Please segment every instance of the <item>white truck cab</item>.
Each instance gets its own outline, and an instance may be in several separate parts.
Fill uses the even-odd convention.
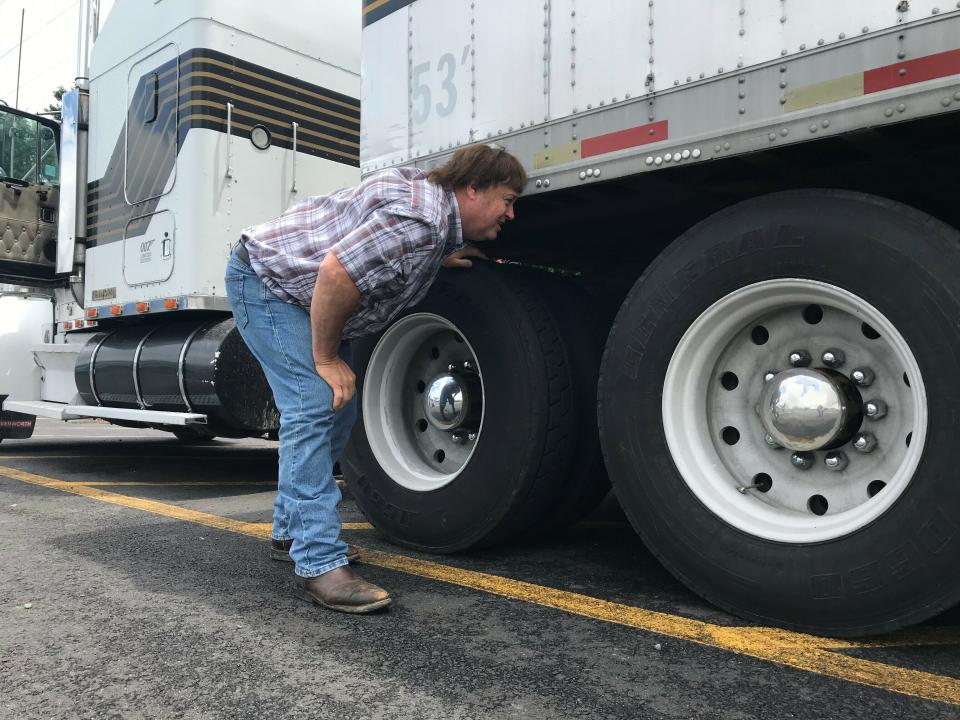
[[[359,178],[359,52],[360,10],[356,3],[287,2],[281,15],[268,6],[212,0],[117,1],[97,35],[94,1],[80,11],[93,35],[83,38],[81,53],[89,46],[89,67],[81,66],[77,87],[64,96],[61,125],[0,106],[0,157],[4,157],[0,191],[0,282],[47,290],[56,302],[56,327],[47,342],[32,342],[4,361],[36,370],[31,389],[0,387],[8,411],[59,418],[96,417],[160,426],[180,434],[263,435],[277,430],[277,414],[264,378],[233,327],[223,283],[226,260],[242,229],[275,216],[300,198],[354,184]]]

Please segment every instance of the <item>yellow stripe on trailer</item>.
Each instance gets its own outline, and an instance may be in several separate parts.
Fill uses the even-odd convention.
[[[861,72],[814,84],[799,87],[789,91],[785,94],[786,100],[784,107],[784,112],[792,112],[855,97],[864,96],[864,74]]]

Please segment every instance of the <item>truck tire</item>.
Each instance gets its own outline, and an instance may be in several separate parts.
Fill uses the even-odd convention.
[[[960,394],[960,333],[960,233],[929,216],[889,200],[845,191],[810,190],[774,194],[744,202],[704,220],[668,247],[645,272],[624,301],[608,339],[599,384],[599,421],[607,468],[625,513],[648,547],[676,577],[705,598],[741,617],[819,634],[845,636],[879,633],[927,619],[960,601],[960,476],[959,416],[952,403]]]
[[[471,270],[442,271],[424,300],[401,314],[384,332],[353,344],[359,391],[358,420],[341,462],[347,484],[364,513],[381,533],[398,544],[444,554],[505,541],[538,524],[555,503],[555,489],[572,462],[574,423],[569,372],[562,341],[549,312],[530,282],[505,268],[477,262]],[[437,401],[428,413],[426,397]]]
[[[603,462],[595,413],[600,362],[606,337],[606,326],[591,296],[572,280],[539,270],[517,270],[525,274],[542,296],[560,334],[566,353],[566,361],[571,373],[571,398],[576,426],[573,436],[573,460],[562,484],[555,492],[557,501],[538,526],[530,530],[532,535],[563,529],[580,521],[596,508],[610,490],[610,483]]]

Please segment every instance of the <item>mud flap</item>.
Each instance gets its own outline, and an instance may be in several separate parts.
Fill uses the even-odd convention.
[[[30,439],[34,431],[36,420],[36,416],[10,411],[0,410],[0,440],[5,439],[14,439],[19,440]],[[0,406],[6,398],[6,396],[0,396]]]

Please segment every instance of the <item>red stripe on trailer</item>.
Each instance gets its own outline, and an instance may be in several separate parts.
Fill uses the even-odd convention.
[[[864,75],[864,94],[872,93],[960,73],[960,49],[957,49],[906,61],[866,71]]]
[[[668,139],[668,121],[665,120],[581,140],[581,157],[585,158],[643,145],[662,141]]]

